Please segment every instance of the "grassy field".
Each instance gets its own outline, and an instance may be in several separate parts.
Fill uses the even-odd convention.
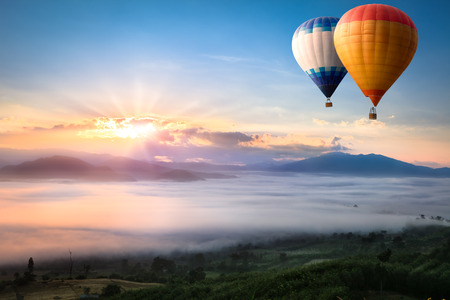
[[[89,289],[89,294],[95,294],[99,295],[102,294],[102,289],[111,284],[115,284],[119,286],[123,292],[130,290],[152,287],[162,285],[157,283],[141,283],[115,279],[85,279],[83,280],[50,280],[46,281],[38,280],[16,288],[18,293],[23,296],[25,300],[29,299],[36,300],[55,300],[59,299],[70,300],[80,299],[82,295],[86,294],[87,289]],[[0,292],[0,299],[5,300],[16,300],[16,293],[12,286],[7,286],[4,290]]]

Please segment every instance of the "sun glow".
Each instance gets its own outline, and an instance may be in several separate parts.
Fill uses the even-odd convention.
[[[134,117],[122,118],[99,118],[96,120],[95,129],[83,131],[78,134],[84,137],[116,138],[133,139],[146,138],[152,135],[156,130],[154,124],[154,119],[150,118],[138,118]]]

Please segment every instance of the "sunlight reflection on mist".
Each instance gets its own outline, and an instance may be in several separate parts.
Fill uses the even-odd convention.
[[[155,182],[112,183],[38,182],[0,182],[0,254],[0,264],[31,256],[62,255],[69,249],[80,254],[154,250],[159,251],[180,249],[195,250],[225,246],[243,239],[276,236],[285,233],[386,230],[397,230],[412,222],[420,215],[450,217],[449,197],[450,193],[450,179],[332,177],[299,175],[277,176],[261,173],[241,173],[237,179],[213,180],[189,183]]]

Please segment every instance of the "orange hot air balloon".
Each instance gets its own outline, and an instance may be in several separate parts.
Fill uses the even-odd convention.
[[[417,29],[410,17],[402,11],[392,6],[380,4],[369,4],[356,7],[345,13],[338,22],[334,35],[335,48],[340,59],[349,73],[366,97],[370,98],[374,106],[370,110],[369,119],[376,119],[376,107],[382,97],[408,66],[414,56],[418,43],[418,34]]]

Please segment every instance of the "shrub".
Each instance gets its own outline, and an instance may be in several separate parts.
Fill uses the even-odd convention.
[[[102,289],[102,293],[101,296],[108,297],[117,295],[121,293],[121,289],[119,285],[115,284],[110,284],[108,285]]]

